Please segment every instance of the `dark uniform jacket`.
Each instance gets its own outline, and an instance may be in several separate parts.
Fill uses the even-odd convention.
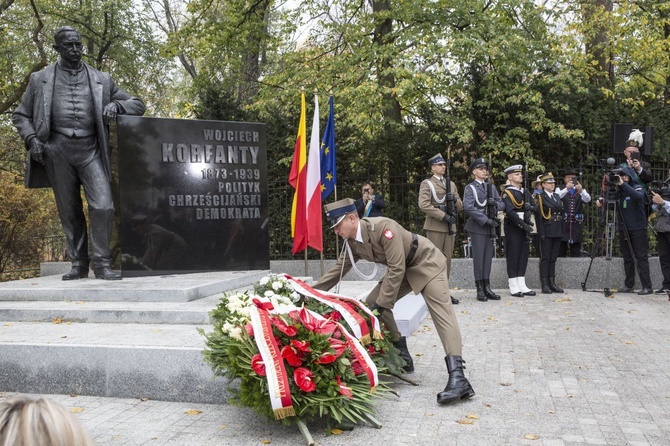
[[[504,209],[504,204],[495,186],[485,182],[482,184],[475,180],[466,186],[464,190],[463,207],[465,214],[469,217],[464,229],[469,233],[476,234],[491,234],[491,227],[485,223],[490,218],[487,214],[487,187],[490,191],[490,196],[494,198],[496,202],[496,213]],[[495,214],[492,218],[496,218]]]
[[[51,111],[55,80],[56,63],[54,63],[42,70],[31,74],[29,84],[20,104],[13,113],[12,120],[17,129],[19,134],[26,144],[26,148],[29,149],[28,143],[32,136],[36,136],[41,142],[46,144],[51,134]],[[103,110],[106,105],[113,101],[119,105],[119,114],[142,115],[146,107],[140,99],[132,96],[117,86],[109,74],[99,71],[84,63],[93,102],[93,109],[99,148],[107,180],[111,182],[111,166],[108,134],[108,130],[103,120]],[[45,168],[42,164],[33,161],[28,153],[25,180],[25,184],[27,188],[50,187]]]
[[[564,234],[563,241],[571,241],[579,243],[583,241],[583,234],[584,230],[583,226],[584,220],[583,205],[584,203],[580,194],[575,191],[572,195],[568,190],[562,198],[563,206]]]
[[[518,189],[512,186],[508,186],[502,195],[505,208],[505,223],[507,227],[513,227],[523,230],[524,224],[531,223],[530,214],[537,209],[531,195],[526,193],[523,189]],[[527,199],[532,209],[526,213],[522,209]]]
[[[413,234],[405,229],[393,220],[385,217],[374,217],[359,220],[363,244],[353,239],[348,241],[355,262],[361,259],[382,264],[388,267],[386,274],[381,281],[382,285],[377,303],[382,307],[392,309],[397,299],[401,297],[397,295],[401,283],[405,280],[409,283],[414,293],[418,293],[435,277],[446,268],[446,256],[423,236],[417,235],[418,246],[410,263],[406,263],[412,244]],[[313,287],[322,290],[330,290],[340,279],[342,266],[344,262],[344,275],[352,268],[348,255],[345,251],[344,257],[339,257],[336,266],[321,277]]]
[[[536,201],[538,208],[535,219],[537,224],[538,234],[548,238],[562,238],[564,233],[563,218],[563,204],[557,193],[548,194],[545,190],[536,195]]]

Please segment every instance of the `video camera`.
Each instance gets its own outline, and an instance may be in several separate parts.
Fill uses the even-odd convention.
[[[617,168],[610,170],[611,171],[607,174],[607,178],[606,182],[609,186],[609,184],[612,184],[617,187],[620,179],[620,176],[626,174],[625,170],[621,168]]]
[[[648,190],[650,198],[652,198],[651,191],[661,196],[665,200],[670,200],[670,177],[663,182],[657,181],[653,181],[649,183]]]

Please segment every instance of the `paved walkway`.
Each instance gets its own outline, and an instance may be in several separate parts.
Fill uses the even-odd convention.
[[[473,291],[455,291],[462,303],[456,307],[464,342],[464,358],[467,362],[466,374],[477,393],[473,399],[445,407],[436,405],[435,397],[448,381],[442,349],[430,318],[409,339],[409,349],[415,357],[416,372],[411,377],[422,384],[418,388],[401,382],[394,386],[400,395],[380,401],[377,416],[384,428],[361,427],[338,435],[325,436],[322,426],[312,426],[312,434],[319,445],[540,445],[551,446],[596,445],[670,445],[670,303],[667,296],[638,296],[634,294],[615,294],[608,299],[601,293],[570,290],[562,295],[542,295],[516,300],[503,291],[503,301],[482,303],[474,301]],[[254,414],[250,409],[224,405],[189,404],[80,396],[51,395],[79,416],[98,445],[300,445],[304,442],[296,427],[285,427]],[[10,395],[0,392],[0,399]]]

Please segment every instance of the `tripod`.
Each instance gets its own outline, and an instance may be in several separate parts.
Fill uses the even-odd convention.
[[[605,197],[603,205],[600,224],[596,233],[596,241],[593,249],[591,253],[589,266],[585,278],[581,283],[582,291],[587,291],[586,286],[593,262],[597,254],[601,252],[603,238],[605,241],[605,250],[606,270],[605,283],[610,284],[612,254],[617,226],[617,219],[620,220],[622,231],[630,252],[632,252],[632,247],[627,228],[621,214],[621,210],[618,198],[618,190],[609,187],[606,191]],[[610,288],[606,287],[602,290],[607,298],[613,294]],[[634,264],[637,271],[637,260],[633,257]],[[587,290],[596,292],[598,290]]]

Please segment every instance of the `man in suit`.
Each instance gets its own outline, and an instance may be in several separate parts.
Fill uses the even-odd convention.
[[[111,167],[107,125],[115,120],[118,114],[143,115],[145,107],[141,100],[118,88],[110,76],[82,62],[82,45],[80,33],[70,27],[61,27],[54,34],[54,48],[61,55],[58,61],[31,75],[29,84],[20,104],[13,114],[12,119],[29,152],[26,176],[26,187],[52,187],[67,243],[67,254],[72,263],[72,270],[63,276],[62,280],[73,280],[88,277],[90,260],[88,249],[88,237],[80,191],[83,186],[87,201],[90,222],[92,265],[95,277],[106,280],[120,280],[122,275],[111,270],[110,240],[114,215],[111,187]]]
[[[494,241],[497,237],[496,230],[499,224],[496,214],[504,209],[504,205],[495,186],[487,181],[490,174],[487,167],[487,161],[483,158],[478,158],[473,161],[469,167],[470,172],[474,175],[474,180],[465,187],[464,192],[463,207],[465,214],[469,217],[466,223],[465,228],[471,240],[474,275],[477,292],[477,301],[500,300],[500,296],[494,293],[490,287],[490,276],[495,247]]]
[[[452,304],[449,298],[446,257],[426,238],[410,232],[393,220],[385,217],[359,218],[353,199],[344,199],[325,206],[326,215],[334,232],[345,240],[346,252],[338,258],[336,266],[321,277],[313,288],[324,290],[332,288],[352,267],[357,271],[355,263],[360,259],[387,265],[387,273],[366,298],[366,305],[380,312],[380,319],[391,333],[392,340],[401,351],[401,357],[407,361],[408,371],[413,371],[413,362],[407,348],[406,339],[400,334],[392,311],[397,300],[412,292],[421,294],[425,300],[446,354],[445,360],[449,374],[449,380],[444,390],[437,395],[437,403],[442,404],[472,397],[475,393],[463,374],[462,345],[461,334]]]
[[[445,176],[446,168],[446,161],[440,153],[429,159],[428,163],[433,175],[421,183],[418,200],[419,208],[427,215],[423,228],[426,233],[426,237],[447,256],[447,275],[450,272],[455,240],[457,217],[457,213],[463,209],[463,205],[454,182],[450,181],[448,193]],[[452,304],[459,304],[458,300],[451,296]]]

